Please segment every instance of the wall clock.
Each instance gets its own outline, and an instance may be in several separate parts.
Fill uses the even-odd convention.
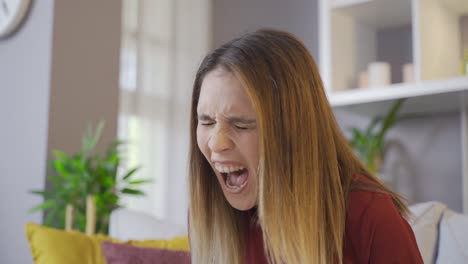
[[[25,18],[32,0],[0,0],[0,39],[12,33],[19,28]]]

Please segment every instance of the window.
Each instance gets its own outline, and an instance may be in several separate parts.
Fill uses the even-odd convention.
[[[162,220],[175,224],[186,225],[188,202],[187,184],[189,133],[190,96],[196,70],[211,46],[211,28],[212,0],[191,0],[183,1],[161,0],[123,0],[123,27],[121,53],[121,74],[120,78],[121,94],[119,126],[119,138],[130,141],[126,153],[129,166],[141,164],[142,168],[137,176],[141,178],[154,178],[154,184],[146,186],[147,197],[135,199],[125,198],[123,202],[128,208],[150,213]]]
[[[124,197],[123,202],[127,208],[150,213],[159,218],[165,218],[165,190],[168,159],[166,153],[168,149],[169,114],[171,95],[171,71],[173,67],[171,57],[172,39],[171,35],[172,21],[171,0],[123,0],[122,23],[120,92],[120,112],[118,128],[119,132],[119,138],[128,142],[124,149],[126,158],[124,166],[129,167],[142,165],[135,178],[153,179],[153,183],[141,187],[147,193],[146,197]]]

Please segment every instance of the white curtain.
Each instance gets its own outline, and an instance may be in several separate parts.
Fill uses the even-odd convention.
[[[123,16],[121,58],[119,137],[129,142],[126,148],[126,168],[141,164],[141,169],[136,176],[140,178],[150,178],[154,181],[143,188],[148,196],[139,198],[125,197],[123,202],[128,208],[149,213],[163,220],[177,224],[186,225],[188,200],[187,183],[187,166],[189,135],[189,118],[191,89],[196,70],[202,58],[209,51],[211,38],[211,0],[123,0]]]

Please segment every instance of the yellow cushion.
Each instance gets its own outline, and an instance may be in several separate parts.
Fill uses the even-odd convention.
[[[65,263],[70,264],[107,264],[101,250],[101,244],[104,240],[116,243],[124,243],[120,241],[103,235],[97,235],[89,236],[80,232],[74,231],[65,231],[47,227],[32,223],[26,224],[26,233],[29,243],[33,259],[35,264],[61,264]],[[159,240],[129,241],[125,243],[128,244],[145,247],[153,247],[176,250],[189,250],[189,243],[187,237],[182,237],[169,240]]]
[[[186,237],[182,237],[174,238],[170,240],[144,240],[142,241],[130,240],[125,244],[130,244],[130,245],[142,247],[159,248],[167,249],[172,250],[189,251],[189,243],[187,235]]]

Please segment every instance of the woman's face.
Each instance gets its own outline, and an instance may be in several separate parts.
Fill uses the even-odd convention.
[[[246,92],[241,84],[232,73],[219,69],[215,69],[207,74],[202,83],[197,110],[198,117],[197,136],[198,146],[215,173],[224,194],[231,206],[239,210],[248,210],[257,205],[258,195],[258,178],[257,171],[259,158],[258,149],[258,137],[255,111]]]

